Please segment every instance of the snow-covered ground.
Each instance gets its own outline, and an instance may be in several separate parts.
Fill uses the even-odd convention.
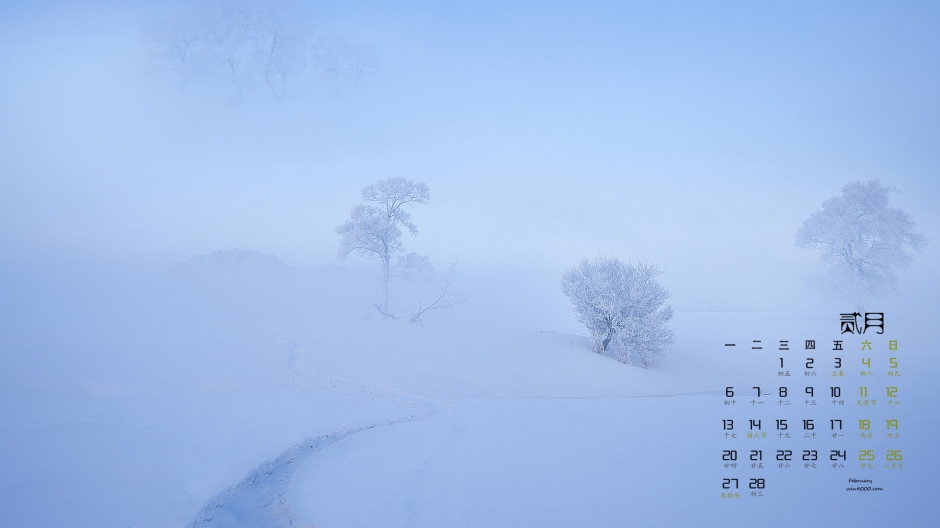
[[[4,0],[0,2],[0,528],[421,527],[934,527],[940,486],[940,368],[935,321],[940,312],[940,68],[940,4],[933,2],[422,2],[269,0]],[[567,268],[604,256],[657,266],[676,316],[669,324],[677,336],[660,365],[648,370],[595,353],[559,285]],[[873,351],[839,332],[839,313],[855,310],[856,300],[896,282],[900,294],[865,307],[885,314],[885,335],[872,335]],[[465,303],[408,320],[443,294]],[[888,376],[888,339],[898,339],[897,368]],[[859,372],[870,356],[872,377]]]
[[[906,469],[901,472],[768,468],[765,497],[721,500],[721,450],[729,447],[721,432],[724,387],[773,384],[775,354],[723,347],[728,341],[830,339],[836,315],[821,311],[800,313],[678,312],[673,325],[678,339],[659,368],[646,370],[593,353],[574,321],[563,310],[519,310],[526,287],[469,286],[472,303],[427,317],[424,326],[382,319],[367,307],[373,285],[348,270],[322,270],[306,275],[287,270],[242,276],[206,276],[204,272],[78,274],[84,281],[53,273],[31,274],[21,270],[6,282],[0,409],[0,525],[101,527],[242,526],[709,526],[873,525],[926,526],[940,466],[931,451],[940,430],[932,418],[940,408],[930,390],[940,369],[930,350],[929,312],[901,306],[889,312],[890,329],[910,352],[903,374]],[[845,492],[847,478],[873,474],[885,491],[878,495]]]

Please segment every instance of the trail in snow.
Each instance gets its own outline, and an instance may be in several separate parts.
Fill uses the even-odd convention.
[[[224,490],[206,503],[189,526],[193,528],[211,527],[216,528],[250,527],[255,528],[299,527],[300,523],[288,497],[296,471],[316,453],[354,434],[373,429],[430,418],[433,414],[432,401],[452,408],[454,403],[428,399],[403,392],[360,384],[321,366],[314,367],[306,362],[299,345],[286,341],[289,348],[287,384],[295,387],[320,390],[363,393],[375,396],[401,398],[400,403],[411,406],[411,412],[399,418],[335,431],[331,433],[310,437],[257,467],[241,482]],[[718,394],[718,390],[664,395],[659,397],[674,397]]]
[[[233,528],[237,527],[274,528],[298,526],[295,515],[286,496],[296,470],[314,454],[345,438],[364,431],[424,419],[431,416],[430,407],[425,412],[383,422],[345,429],[307,439],[257,467],[240,483],[223,491],[207,503],[189,526],[193,528]]]
[[[234,528],[238,527],[269,528],[294,527],[299,526],[299,521],[287,497],[296,471],[314,454],[346,438],[358,433],[387,426],[427,419],[433,416],[432,401],[397,391],[382,390],[374,387],[365,387],[341,379],[331,379],[330,384],[335,389],[340,389],[334,384],[340,384],[344,388],[373,394],[393,395],[414,400],[411,406],[422,409],[400,418],[335,431],[330,433],[308,438],[254,469],[242,482],[226,489],[207,502],[189,526],[193,528]],[[298,377],[288,383],[299,385],[298,381],[313,378],[320,382],[323,373],[300,372]],[[718,394],[716,390],[700,393],[688,393],[654,396],[664,398]],[[452,407],[453,403],[437,402]]]
[[[314,370],[300,359],[292,348],[289,360],[290,373],[287,380],[288,385],[300,387],[310,386],[343,392],[358,392],[378,396],[395,397],[412,401],[402,404],[410,406],[413,412],[402,417],[352,428],[341,429],[331,433],[310,437],[257,467],[241,482],[223,491],[208,501],[190,524],[190,528],[277,528],[298,526],[298,520],[287,498],[295,471],[314,454],[354,434],[378,428],[430,418],[434,412],[430,400],[398,391],[366,386],[352,382],[336,373],[320,368]]]

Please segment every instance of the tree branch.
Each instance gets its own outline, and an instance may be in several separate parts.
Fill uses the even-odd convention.
[[[388,319],[396,320],[401,318],[401,316],[397,316],[393,314],[382,309],[383,308],[377,303],[373,305],[383,316],[383,318]]]

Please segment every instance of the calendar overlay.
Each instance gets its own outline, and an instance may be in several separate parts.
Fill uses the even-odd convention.
[[[833,335],[824,340],[811,336],[799,336],[800,340],[756,338],[746,342],[723,343],[726,350],[748,349],[765,367],[755,374],[753,383],[725,386],[721,404],[723,416],[717,425],[722,436],[722,449],[714,458],[721,457],[720,498],[725,499],[758,498],[771,495],[775,483],[792,482],[794,477],[810,479],[822,472],[837,473],[844,478],[830,479],[848,492],[882,492],[885,472],[903,472],[905,467],[901,405],[903,394],[903,342],[885,333],[885,316],[883,312],[839,313],[838,328],[833,323]]]

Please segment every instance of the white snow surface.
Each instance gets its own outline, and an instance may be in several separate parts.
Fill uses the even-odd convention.
[[[6,284],[0,400],[0,525],[42,527],[318,526],[720,526],[745,524],[855,526],[880,522],[922,526],[940,465],[930,453],[939,429],[933,420],[939,409],[929,390],[940,368],[930,351],[929,311],[892,306],[892,327],[912,351],[906,372],[906,474],[877,474],[887,491],[877,497],[840,491],[850,473],[772,473],[775,485],[764,498],[727,503],[719,499],[723,387],[775,383],[774,379],[754,379],[755,373],[771,373],[774,354],[724,349],[723,342],[832,336],[832,311],[796,313],[677,312],[673,325],[678,338],[659,367],[646,370],[595,353],[563,302],[550,309],[541,300],[525,301],[526,285],[506,286],[514,280],[470,286],[471,304],[427,316],[424,326],[385,320],[368,308],[373,286],[352,271],[321,270],[306,278],[282,270],[262,278],[84,273],[86,282],[44,280],[23,271],[19,288]]]

